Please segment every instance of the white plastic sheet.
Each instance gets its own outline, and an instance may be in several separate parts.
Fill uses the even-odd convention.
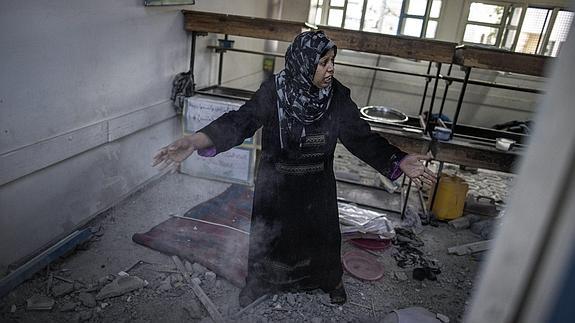
[[[382,239],[390,239],[396,236],[392,222],[387,218],[385,213],[378,212],[361,208],[352,204],[338,203],[340,227],[342,233],[352,233],[356,232],[363,233],[368,233],[377,235]]]

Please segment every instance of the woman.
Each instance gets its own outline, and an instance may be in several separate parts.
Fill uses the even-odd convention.
[[[338,140],[355,155],[392,180],[404,173],[419,185],[433,183],[433,174],[421,164],[428,157],[420,155],[408,155],[377,134],[371,133],[368,123],[361,119],[357,105],[350,99],[350,90],[334,78],[334,59],[338,50],[322,31],[310,31],[299,34],[287,50],[285,58],[285,69],[263,83],[255,95],[238,110],[225,114],[193,135],[186,136],[161,149],[155,157],[155,164],[177,165],[195,151],[204,156],[212,156],[240,144],[262,126],[262,151],[255,187],[246,285],[240,293],[240,305],[244,307],[263,294],[288,288],[307,289],[319,288],[330,293],[332,303],[342,304],[347,300],[342,281],[342,267],[340,257],[341,239],[339,225],[335,178],[333,171],[334,151]]]

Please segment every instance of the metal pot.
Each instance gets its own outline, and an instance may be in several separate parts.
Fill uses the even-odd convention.
[[[367,106],[361,108],[360,112],[364,117],[373,121],[379,122],[390,123],[402,123],[408,120],[408,116],[402,112],[398,110],[391,108],[383,106]]]

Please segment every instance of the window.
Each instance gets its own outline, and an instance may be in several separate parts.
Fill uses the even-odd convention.
[[[463,42],[489,45],[523,53],[553,56],[557,56],[566,37],[573,19],[573,13],[559,8],[549,8],[501,2],[471,1],[467,21],[463,35]]]
[[[350,29],[394,35],[404,35],[417,37],[434,38],[436,34],[442,4],[442,0],[316,0],[311,2],[309,21],[319,25],[325,25]]]

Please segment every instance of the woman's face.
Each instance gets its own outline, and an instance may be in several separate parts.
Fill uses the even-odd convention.
[[[320,60],[318,64],[314,75],[313,82],[314,85],[319,88],[324,88],[331,84],[333,78],[334,70],[334,60],[335,54],[333,49],[330,49]]]

